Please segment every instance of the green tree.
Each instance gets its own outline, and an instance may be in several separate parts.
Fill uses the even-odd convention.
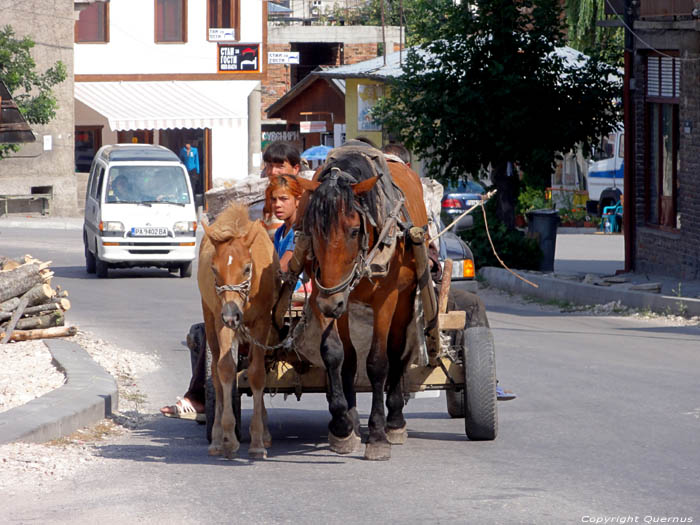
[[[55,117],[57,106],[56,99],[52,92],[51,88],[66,79],[66,69],[62,62],[58,61],[43,73],[35,72],[36,64],[30,53],[35,44],[28,36],[21,39],[15,38],[15,33],[11,26],[6,26],[0,29],[0,78],[5,84],[26,121],[31,124],[47,124]],[[19,151],[19,146],[14,144],[0,144],[0,159],[5,158],[10,152]]]
[[[430,41],[408,51],[402,76],[392,81],[388,96],[378,105],[375,114],[387,130],[425,160],[429,174],[443,182],[481,173],[490,165],[492,182],[498,191],[498,216],[508,229],[514,228],[519,182],[508,163],[517,164],[530,178],[544,184],[548,181],[557,152],[568,151],[578,143],[589,149],[596,136],[609,132],[620,117],[612,101],[621,95],[621,79],[609,79],[616,71],[596,58],[570,63],[555,49],[563,44],[561,8],[555,0],[492,0],[476,0],[470,3],[432,2],[424,6],[440,24],[425,24],[433,32],[422,36]]]
[[[623,67],[624,37],[624,30],[619,27],[600,27],[597,22],[610,18],[605,15],[605,0],[567,0],[566,11],[566,17],[568,25],[568,38],[570,46],[586,54],[599,57],[604,61],[619,67]]]

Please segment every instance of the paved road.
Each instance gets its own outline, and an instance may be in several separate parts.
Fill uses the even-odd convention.
[[[273,444],[267,462],[248,462],[243,446],[240,460],[229,461],[207,458],[203,427],[154,415],[141,429],[126,437],[114,439],[99,450],[107,460],[76,479],[62,481],[31,491],[17,488],[3,498],[3,521],[58,523],[241,523],[368,523],[580,523],[591,518],[638,516],[638,522],[665,517],[700,519],[700,439],[699,330],[625,318],[575,316],[546,311],[536,305],[521,305],[510,297],[489,293],[486,297],[496,341],[500,382],[518,392],[518,400],[499,404],[500,433],[496,442],[469,442],[464,435],[463,421],[447,417],[444,398],[413,400],[408,404],[409,442],[394,449],[390,463],[369,463],[354,455],[342,458],[327,451],[324,438],[328,418],[324,395],[307,395],[299,402],[279,396],[269,400]],[[194,280],[183,280],[160,271],[114,272],[114,278],[104,281],[84,275],[79,233],[5,230],[0,237],[1,250],[8,255],[27,253],[52,261],[58,282],[71,291],[70,321],[133,350],[157,353],[165,366],[144,381],[150,413],[182,391],[186,383],[188,360],[182,340],[187,327],[199,314]],[[370,400],[364,395],[360,401],[361,415],[366,419]],[[244,426],[249,422],[251,402],[244,400]]]

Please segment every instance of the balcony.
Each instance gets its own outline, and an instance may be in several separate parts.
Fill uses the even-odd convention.
[[[696,0],[641,0],[639,10],[639,16],[641,19],[658,18],[666,18],[673,19],[690,18],[695,7]]]

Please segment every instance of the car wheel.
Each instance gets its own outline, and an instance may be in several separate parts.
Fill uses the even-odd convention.
[[[89,249],[86,239],[84,239],[84,246],[86,266],[86,272],[89,274],[94,274],[96,271],[96,261],[95,257]]]
[[[192,269],[193,265],[192,261],[188,261],[190,262],[182,263],[179,265],[179,269],[180,277],[183,278],[187,278],[191,277],[192,273]]]
[[[99,255],[95,254],[95,264],[96,274],[98,278],[108,278],[108,264],[104,261],[99,258]]]

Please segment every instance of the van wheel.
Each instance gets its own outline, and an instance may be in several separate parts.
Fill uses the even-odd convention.
[[[192,273],[192,268],[193,264],[191,260],[190,262],[182,263],[179,265],[179,269],[180,277],[183,278],[187,278],[191,277]]]
[[[85,245],[85,250],[86,272],[89,274],[94,274],[96,271],[96,261],[95,257],[89,249],[86,243]]]
[[[98,278],[108,278],[108,264],[100,259],[96,253],[95,258],[95,262],[96,274]]]

